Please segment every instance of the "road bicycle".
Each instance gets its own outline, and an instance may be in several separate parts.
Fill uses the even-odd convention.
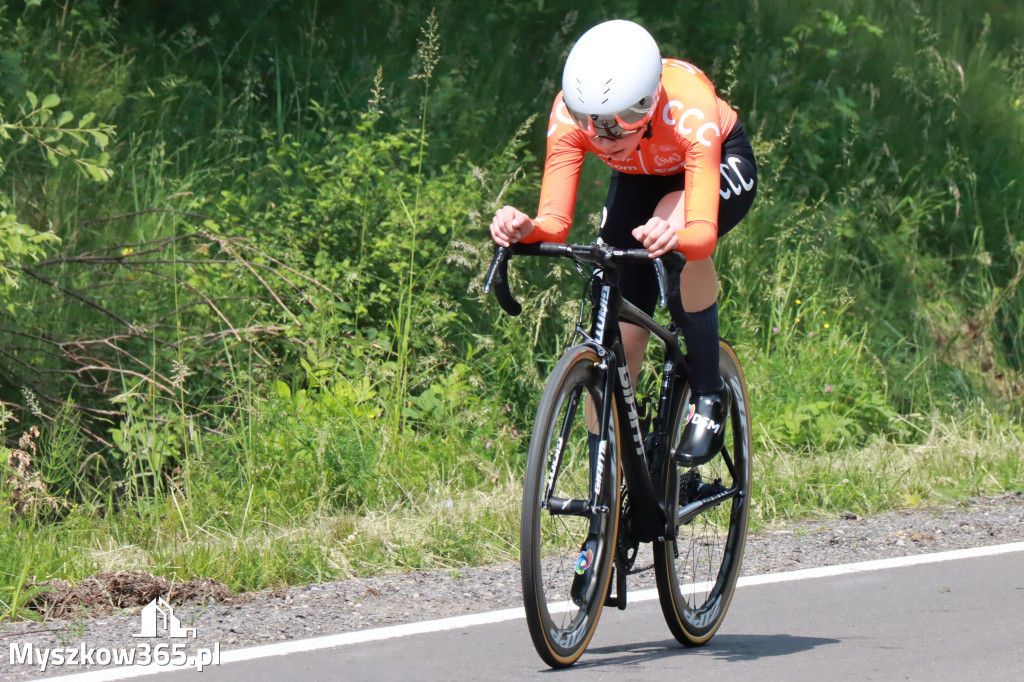
[[[689,415],[688,365],[678,338],[687,321],[678,284],[686,258],[674,252],[653,260],[659,283],[661,308],[667,305],[672,322],[665,327],[621,297],[618,285],[621,265],[653,261],[644,249],[617,249],[603,244],[577,245],[544,243],[497,248],[486,277],[485,292],[493,290],[502,308],[512,316],[522,312],[508,285],[508,260],[512,254],[570,259],[581,273],[593,273],[575,330],[575,341],[553,368],[542,394],[530,442],[524,482],[520,544],[523,599],[529,631],[538,654],[549,665],[558,669],[575,663],[591,641],[604,606],[627,607],[626,576],[651,568],[637,565],[641,543],[651,543],[656,583],[663,614],[675,638],[688,647],[707,643],[721,625],[734,592],[743,556],[750,502],[752,454],[748,394],[738,358],[729,344],[720,339],[720,371],[732,394],[724,447],[699,461],[675,451]],[[654,414],[641,418],[623,351],[619,319],[639,325],[661,342],[664,351]]]

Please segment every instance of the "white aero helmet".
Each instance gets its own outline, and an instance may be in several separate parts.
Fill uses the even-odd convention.
[[[592,135],[617,139],[631,131],[638,130],[649,122],[653,113],[659,89],[662,65],[659,49],[654,39],[643,27],[631,21],[614,20],[596,25],[583,34],[570,51],[565,64],[562,81],[564,103],[577,124]]]

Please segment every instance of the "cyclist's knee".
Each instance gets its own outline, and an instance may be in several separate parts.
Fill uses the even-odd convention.
[[[685,193],[681,190],[667,193],[659,202],[655,210],[653,215],[663,219],[675,225],[680,226],[685,225]]]
[[[698,312],[711,306],[717,301],[718,291],[718,283],[717,272],[713,261],[711,257],[702,260],[690,262],[684,267],[680,279],[681,295],[684,308],[687,312]]]

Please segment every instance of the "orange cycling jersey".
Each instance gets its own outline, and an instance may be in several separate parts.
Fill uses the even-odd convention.
[[[626,174],[669,175],[684,172],[686,192],[685,229],[701,226],[710,227],[712,235],[717,235],[721,151],[722,143],[736,123],[737,114],[727,103],[717,97],[714,86],[701,70],[681,60],[664,59],[659,95],[649,134],[643,135],[636,149],[625,160],[617,161],[604,156],[587,133],[577,126],[565,106],[560,92],[554,102],[550,116],[545,165],[535,229],[522,241],[530,243],[541,241],[564,242],[571,226],[580,172],[586,152],[596,153],[609,167]],[[713,236],[709,248],[715,247]]]

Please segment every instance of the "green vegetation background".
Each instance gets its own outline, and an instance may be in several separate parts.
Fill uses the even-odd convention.
[[[700,65],[737,110],[758,154],[761,187],[754,211],[718,248],[723,334],[739,347],[756,409],[755,522],[765,524],[848,509],[863,513],[1021,486],[1024,234],[1024,12],[1014,0],[851,0],[495,1],[336,3],[309,0],[115,3],[96,0],[0,2],[0,543],[0,616],[19,614],[39,581],[133,567],[181,579],[204,575],[244,590],[395,568],[449,567],[516,556],[518,482],[542,378],[565,345],[582,288],[576,273],[523,265],[514,280],[526,312],[509,320],[479,290],[490,251],[485,224],[497,204],[535,208],[547,115],[571,41],[590,25],[609,18],[633,18],[649,28],[667,54]],[[589,241],[608,173],[587,163],[572,238]]]

